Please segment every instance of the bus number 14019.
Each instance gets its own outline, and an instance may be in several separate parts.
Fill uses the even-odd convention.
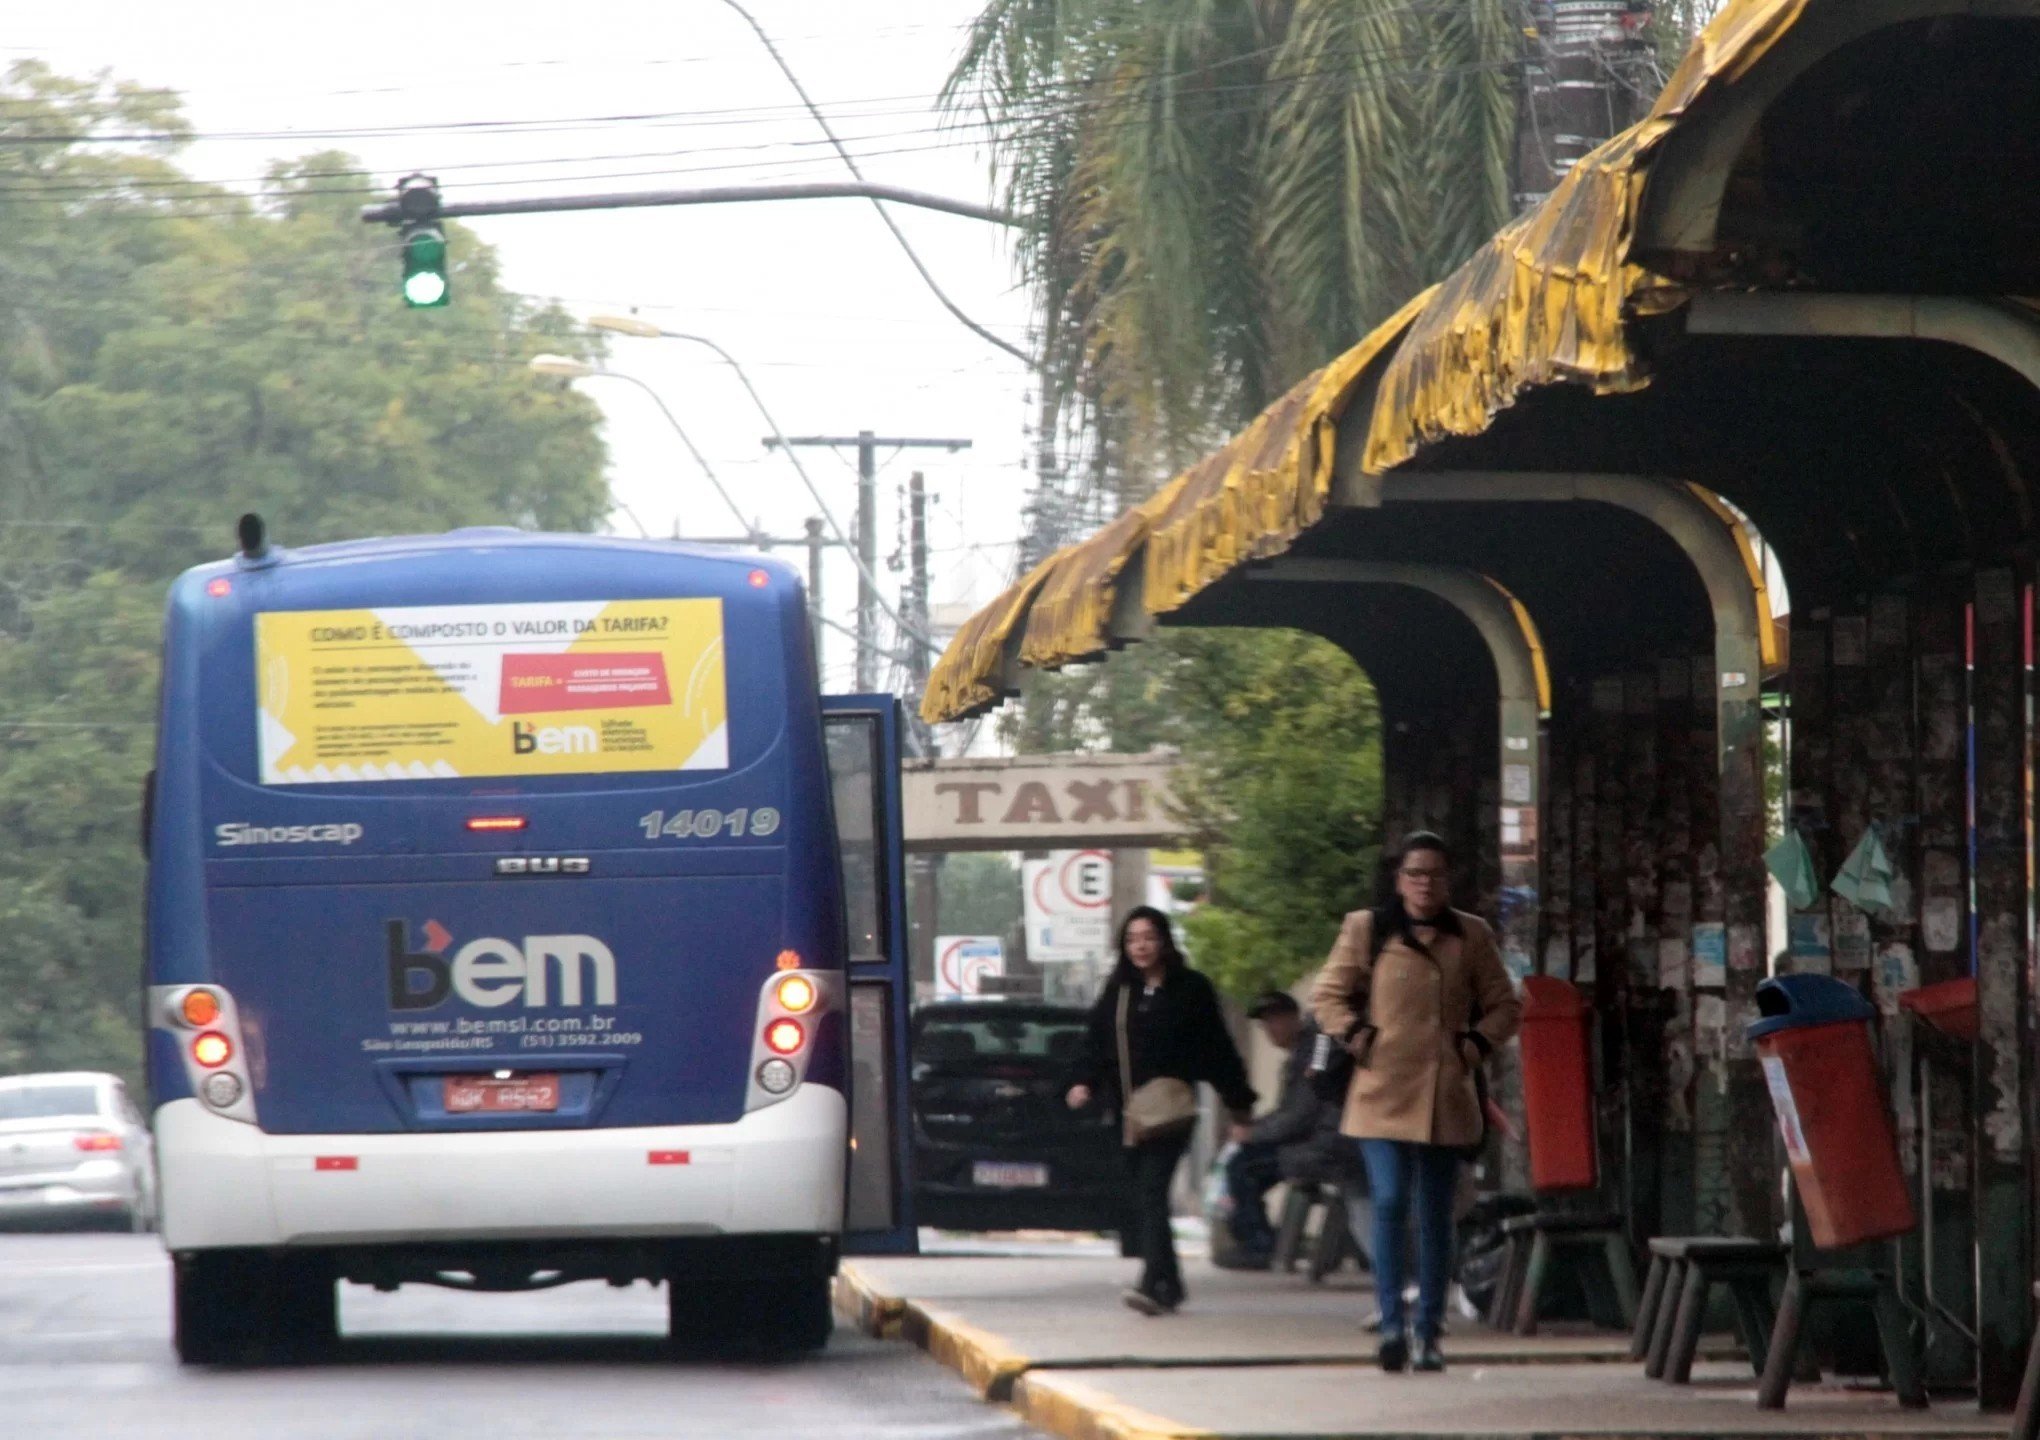
[[[773,807],[760,807],[755,810],[740,808],[725,812],[711,809],[677,811],[668,816],[665,812],[656,810],[642,817],[638,823],[649,841],[663,838],[712,840],[721,836],[740,837],[746,834],[756,837],[771,836],[781,824],[781,813]]]

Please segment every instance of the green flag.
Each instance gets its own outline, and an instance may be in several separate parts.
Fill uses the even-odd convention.
[[[1804,910],[1813,906],[1818,897],[1819,889],[1810,852],[1797,830],[1788,828],[1779,842],[1765,853],[1765,864],[1784,890],[1791,910]]]
[[[1875,823],[1867,829],[1831,884],[1831,889],[1850,903],[1869,914],[1880,916],[1890,909],[1892,901],[1890,882],[1895,874]]]

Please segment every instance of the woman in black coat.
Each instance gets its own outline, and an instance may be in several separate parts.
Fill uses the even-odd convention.
[[[1126,1036],[1131,1085],[1134,1091],[1158,1077],[1210,1084],[1229,1108],[1236,1131],[1247,1123],[1255,1099],[1240,1056],[1223,1019],[1214,987],[1204,975],[1190,968],[1175,944],[1167,915],[1143,905],[1129,912],[1120,930],[1117,965],[1090,1014],[1086,1061],[1079,1081],[1067,1092],[1070,1108],[1081,1108],[1097,1096],[1116,1109],[1123,1107],[1119,1025],[1122,995],[1126,996]],[[1146,1315],[1162,1315],[1179,1307],[1185,1293],[1173,1239],[1169,1202],[1170,1181],[1189,1143],[1194,1120],[1127,1144],[1135,1232],[1143,1267],[1138,1285],[1124,1293],[1124,1303]]]

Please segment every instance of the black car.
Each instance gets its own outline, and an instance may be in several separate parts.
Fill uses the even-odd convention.
[[[1098,1105],[1071,1112],[1063,1098],[1077,1074],[1085,1043],[1086,1012],[1080,1008],[999,1000],[926,1004],[915,1014],[911,1029],[916,1211],[919,1222],[940,1228],[972,1230],[1027,1229],[1117,1230],[1122,1223],[1125,1189],[1117,1128]]]

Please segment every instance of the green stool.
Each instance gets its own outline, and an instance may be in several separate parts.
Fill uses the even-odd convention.
[[[1923,1409],[1928,1402],[1904,1307],[1899,1299],[1890,1272],[1867,1269],[1804,1269],[1794,1265],[1790,1270],[1759,1384],[1758,1406],[1765,1409],[1782,1409],[1797,1367],[1802,1321],[1817,1305],[1839,1301],[1870,1304],[1887,1374],[1902,1407]]]
[[[1626,1235],[1620,1221],[1609,1215],[1538,1214],[1505,1220],[1503,1228],[1512,1249],[1494,1314],[1518,1335],[1531,1336],[1537,1332],[1545,1288],[1553,1270],[1553,1262],[1567,1252],[1587,1252],[1591,1262],[1581,1271],[1590,1309],[1597,1322],[1613,1328],[1634,1329],[1639,1308],[1636,1278]]]

